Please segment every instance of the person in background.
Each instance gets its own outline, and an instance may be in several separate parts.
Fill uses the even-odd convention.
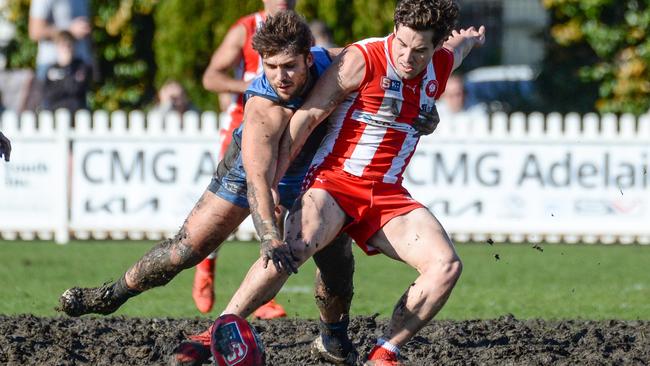
[[[465,78],[459,74],[452,74],[448,80],[445,92],[443,93],[437,106],[438,111],[442,119],[450,118],[451,119],[464,115],[476,117],[485,116],[487,112],[485,104],[477,104],[468,107],[466,99]]]
[[[28,28],[29,37],[33,40],[38,42],[38,47],[36,63],[36,77],[39,81],[45,79],[47,69],[57,62],[57,52],[54,37],[62,31],[67,31],[75,38],[74,57],[80,59],[87,65],[92,67],[94,60],[92,55],[90,37],[91,30],[89,4],[87,0],[31,0]]]
[[[220,116],[220,145],[218,153],[219,160],[224,157],[232,139],[233,132],[240,126],[243,119],[243,94],[249,85],[251,80],[262,73],[262,64],[260,56],[252,47],[252,38],[256,31],[263,23],[267,16],[271,16],[282,10],[294,10],[297,0],[262,0],[264,9],[255,13],[247,15],[237,20],[227,33],[223,41],[213,54],[209,64],[204,73],[202,81],[205,89],[215,93],[231,95],[231,101],[225,111]],[[217,258],[217,252],[213,252],[196,266],[192,295],[198,310],[205,314],[212,309],[214,302],[214,276]],[[286,316],[286,312],[281,305],[272,300],[255,311],[254,316],[263,319],[268,319]]]
[[[457,113],[462,112],[465,108],[465,91],[463,79],[460,75],[451,75],[447,82],[447,86],[444,93],[442,94],[440,102],[437,107],[439,113]]]
[[[10,161],[11,149],[11,144],[9,139],[1,132],[0,133],[0,157],[1,159],[4,155],[4,159],[7,163],[8,162]]]
[[[331,48],[336,47],[330,29],[323,21],[319,20],[314,20],[309,23],[310,29],[314,37],[315,45],[320,46],[326,48]]]
[[[56,63],[48,67],[45,76],[43,87],[43,91],[42,108],[48,110],[55,110],[60,108],[64,108],[73,112],[78,110],[87,108],[86,97],[92,75],[91,68],[79,58],[75,58],[74,53],[74,45],[76,41],[75,37],[68,31],[61,31],[55,35],[53,39],[56,47],[57,56]]]
[[[197,111],[197,110],[190,101],[185,88],[177,80],[169,80],[163,84],[158,92],[157,99],[157,103],[152,110],[152,111],[164,114],[173,111],[183,114],[187,111]]]

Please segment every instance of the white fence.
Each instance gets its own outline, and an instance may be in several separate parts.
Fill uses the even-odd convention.
[[[650,116],[643,117],[604,115],[544,115],[536,113],[507,115],[446,117],[433,135],[423,138],[405,174],[405,183],[415,198],[427,205],[457,241],[484,240],[524,242],[650,243]],[[17,116],[9,111],[0,118],[0,128],[13,142],[12,162],[0,164],[0,236],[4,239],[54,239],[62,244],[71,238],[157,239],[174,234],[208,183],[217,164],[218,122],[216,113],[147,115],[141,112],[78,112],[73,128],[66,110],[53,113],[43,112],[37,116],[30,112]],[[246,240],[255,237],[252,225],[248,220],[237,232],[236,237]]]

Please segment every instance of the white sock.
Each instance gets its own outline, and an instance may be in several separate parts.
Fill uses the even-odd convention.
[[[382,338],[379,338],[376,344],[382,348],[383,348],[397,355],[399,355],[399,348],[386,340]]]

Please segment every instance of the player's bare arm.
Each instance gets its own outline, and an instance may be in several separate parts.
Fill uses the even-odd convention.
[[[317,82],[303,106],[294,114],[281,141],[278,170],[273,183],[277,184],[301,149],[310,134],[322,121],[326,119],[345,98],[348,94],[357,89],[361,84],[365,76],[365,59],[361,51],[354,47],[348,47],[343,50]]]
[[[290,251],[288,246],[284,245],[282,234],[275,220],[275,209],[276,203],[272,195],[272,184],[278,162],[279,142],[293,112],[289,109],[278,105],[265,98],[253,97],[246,103],[244,119],[245,123],[242,138],[242,159],[247,178],[248,198],[251,213],[257,233],[261,240],[261,256],[266,267],[270,259],[278,271],[283,270],[297,272],[292,260]]]
[[[205,89],[217,93],[223,92],[240,94],[244,93],[249,83],[242,80],[234,79],[230,74],[232,69],[241,59],[241,53],[246,37],[246,28],[242,25],[237,25],[230,29],[226,35],[223,41],[212,56],[210,62],[203,75],[202,82]]]
[[[10,141],[5,135],[0,132],[0,158],[4,157],[5,161],[9,161],[10,160],[11,150],[11,145]]]
[[[453,52],[454,58],[453,70],[459,67],[464,59],[474,47],[481,47],[485,42],[485,32],[486,30],[484,26],[480,26],[477,31],[473,26],[467,29],[453,30],[451,35],[444,44],[443,46]]]

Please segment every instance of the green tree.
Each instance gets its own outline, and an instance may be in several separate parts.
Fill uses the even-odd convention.
[[[154,91],[153,80],[155,73],[155,66],[153,58],[152,43],[154,29],[152,13],[157,0],[91,0],[91,10],[93,15],[91,20],[94,51],[97,61],[99,79],[89,96],[91,109],[134,109],[151,99]],[[9,19],[15,23],[17,28],[16,37],[7,48],[8,65],[12,68],[34,67],[37,47],[35,42],[31,41],[28,36],[29,0],[9,0],[6,5],[9,11]]]
[[[216,0],[91,0],[94,51],[98,62],[100,78],[89,95],[91,108],[112,110],[144,108],[153,100],[156,88],[169,79],[176,79],[186,87],[193,102],[202,109],[217,109],[216,96],[204,90],[201,84],[201,78],[213,52],[219,44],[232,24],[240,17],[260,9],[264,6],[260,0],[240,0],[236,1]],[[299,0],[297,10],[309,20],[317,18],[324,21],[332,30],[336,44],[343,45],[367,37],[384,35],[392,30],[392,17],[396,0]],[[36,53],[36,43],[29,40],[27,30],[30,0],[8,0],[9,17],[17,26],[17,36],[7,49],[9,67],[33,67]]]
[[[258,0],[225,1],[221,0],[165,0],[158,5],[154,15],[156,27],[156,33],[154,41],[155,58],[158,69],[156,77],[156,83],[158,87],[167,80],[174,79],[179,81],[186,88],[193,103],[202,109],[213,110],[217,108],[218,102],[215,95],[203,89],[202,84],[202,75],[210,60],[212,54],[223,38],[232,24],[241,16],[259,10],[262,3]]]
[[[151,100],[155,92],[153,81],[155,74],[155,66],[152,46],[154,33],[153,12],[158,0],[93,0],[91,4],[94,12],[93,21],[93,39],[96,57],[98,62],[100,79],[90,96],[90,108],[95,109],[105,109],[109,110],[124,109],[129,110],[139,108],[145,103]]]
[[[544,0],[544,4],[551,12],[553,21],[550,32],[558,47],[563,49],[564,54],[577,50],[584,55],[587,50],[592,54],[580,59],[586,63],[577,68],[581,80],[597,84],[598,96],[594,107],[601,112],[630,113],[640,114],[648,111],[650,107],[650,3],[646,0],[592,0],[588,1],[570,0]]]
[[[235,21],[242,16],[256,11],[264,7],[260,0],[227,1],[223,0],[166,0],[159,3],[154,14],[156,33],[154,39],[155,58],[157,67],[156,82],[158,87],[168,79],[176,79],[185,86],[193,102],[202,109],[216,109],[218,103],[215,95],[204,90],[201,83],[202,75],[210,60],[211,55],[220,43],[228,30]],[[307,20],[318,19],[323,21],[332,29],[335,41],[340,46],[359,39],[386,34],[392,30],[392,15],[396,1],[366,0],[299,0],[296,10],[305,16]]]
[[[7,56],[7,65],[11,68],[33,68],[35,64],[36,50],[37,52],[36,43],[30,40],[28,34],[28,17],[30,4],[30,0],[14,0],[6,2],[5,7],[7,11],[6,14],[9,21],[13,22],[16,27],[16,37],[10,42],[5,51]]]

